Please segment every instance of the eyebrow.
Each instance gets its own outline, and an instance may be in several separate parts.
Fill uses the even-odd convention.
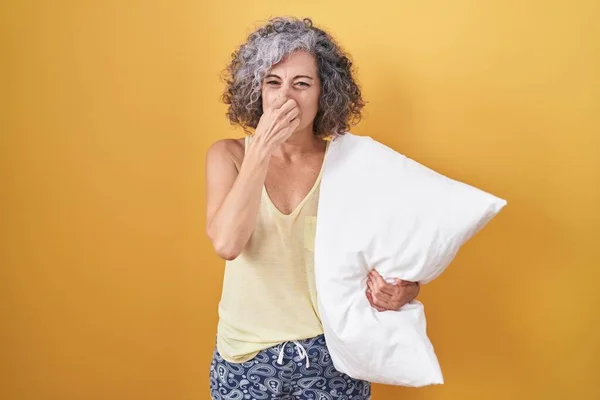
[[[306,75],[298,75],[294,77],[294,80],[300,78],[305,78],[313,80],[315,79],[310,76]],[[280,79],[282,78],[275,74],[270,74],[266,76],[265,79],[273,77]]]

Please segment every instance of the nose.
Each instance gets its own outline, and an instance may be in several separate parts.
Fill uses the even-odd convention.
[[[289,99],[291,95],[291,85],[288,83],[283,83],[280,88],[280,95],[281,95]]]

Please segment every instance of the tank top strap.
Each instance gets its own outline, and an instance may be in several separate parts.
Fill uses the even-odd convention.
[[[247,150],[251,141],[252,136],[247,134],[245,137],[245,141],[244,154],[248,153],[247,152]]]

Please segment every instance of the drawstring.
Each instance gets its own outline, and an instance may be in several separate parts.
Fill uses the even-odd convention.
[[[309,360],[308,355],[305,348],[297,341],[296,340],[292,341],[293,345],[294,343],[299,354],[301,359],[305,358],[306,360],[306,368],[309,368],[310,364]],[[284,352],[286,344],[291,343],[287,341],[281,345],[281,346],[278,358],[278,362],[281,366],[283,364],[283,360]]]

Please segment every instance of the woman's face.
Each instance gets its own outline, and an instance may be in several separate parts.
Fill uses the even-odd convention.
[[[280,62],[274,65],[263,80],[262,87],[262,93],[263,109],[274,101],[278,96],[282,95],[289,99],[295,100],[300,110],[300,124],[296,130],[299,131],[309,127],[312,131],[312,125],[318,110],[320,91],[320,84],[315,57],[310,53],[303,51],[297,51],[287,56]]]

